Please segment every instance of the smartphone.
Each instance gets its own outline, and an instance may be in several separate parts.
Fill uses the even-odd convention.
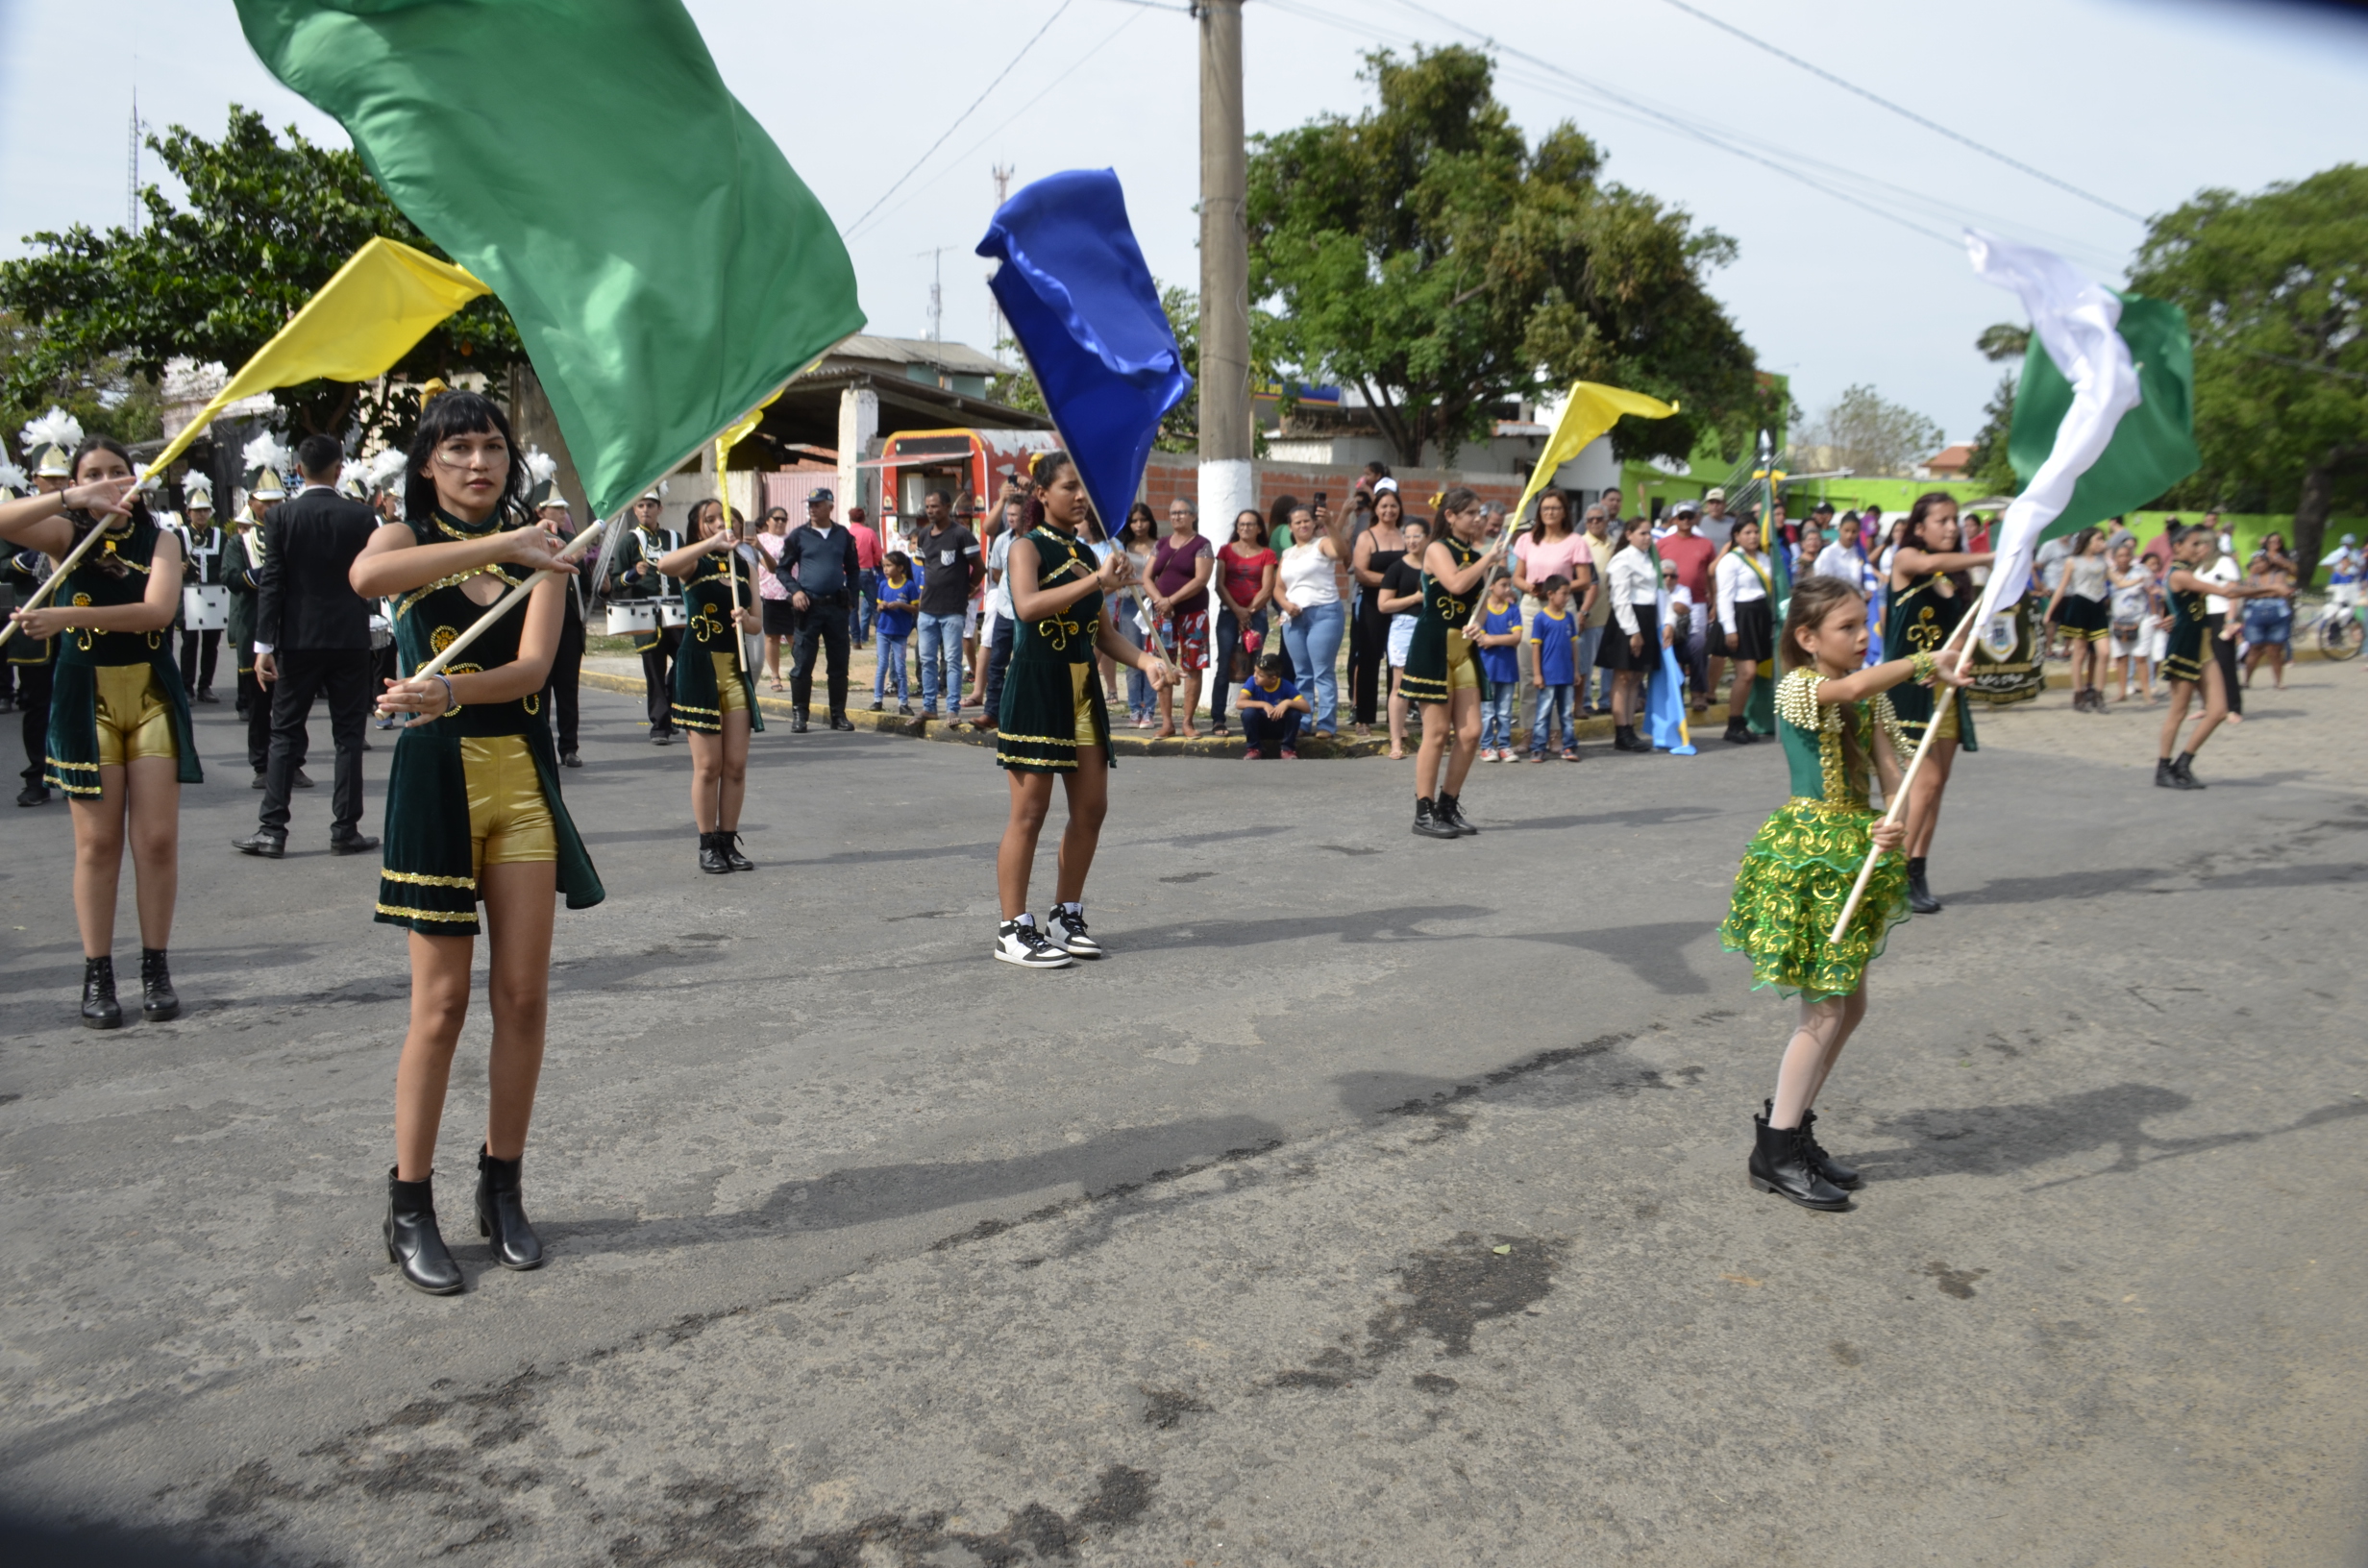
[[[1328,492],[1319,491],[1314,493],[1312,505],[1319,508],[1326,506],[1328,500]]]

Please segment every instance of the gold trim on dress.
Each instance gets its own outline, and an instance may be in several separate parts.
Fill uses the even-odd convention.
[[[474,877],[460,877],[439,876],[382,869],[381,874],[383,879],[403,884],[474,891],[478,885]]]
[[[413,919],[451,922],[477,922],[478,917],[473,907],[470,912],[460,913],[421,909],[407,906],[391,905],[382,901],[376,904],[376,913],[403,919]]]

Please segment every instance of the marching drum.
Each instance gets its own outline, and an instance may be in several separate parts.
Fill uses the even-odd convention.
[[[658,625],[656,608],[649,602],[612,602],[606,610],[606,630],[609,635],[618,636],[656,632]]]
[[[681,599],[667,599],[659,601],[660,625],[666,627],[678,628],[686,626],[688,618],[684,602]]]
[[[184,608],[183,619],[184,629],[191,631],[223,630],[227,628],[231,589],[222,585],[195,585],[183,588]]]

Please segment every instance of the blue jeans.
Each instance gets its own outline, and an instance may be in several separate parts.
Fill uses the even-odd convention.
[[[1576,690],[1572,685],[1540,687],[1536,715],[1530,734],[1530,749],[1533,756],[1542,757],[1548,749],[1549,740],[1559,723],[1563,746],[1566,748],[1575,745],[1575,734],[1572,727]]]
[[[946,696],[949,718],[959,712],[963,646],[964,614],[935,615],[925,612],[918,615],[918,633],[923,710],[931,713],[937,708],[941,690]]]
[[[1479,745],[1485,750],[1510,747],[1512,733],[1517,717],[1519,680],[1491,682],[1488,696],[1483,704],[1483,728]]]
[[[1239,652],[1245,632],[1257,631],[1264,637],[1268,613],[1263,609],[1244,622],[1229,606],[1222,606],[1217,612],[1211,648],[1211,669],[1208,683],[1212,723],[1221,727],[1224,723],[1229,694],[1239,690],[1239,682],[1233,674],[1235,653]]]
[[[1337,601],[1311,607],[1284,621],[1283,638],[1300,683],[1311,688],[1315,705],[1313,728],[1317,733],[1337,734],[1338,682],[1336,662],[1346,625],[1344,606]]]
[[[1245,709],[1239,714],[1246,746],[1265,755],[1270,745],[1278,751],[1287,749],[1295,750],[1302,715],[1295,709],[1288,710],[1279,720],[1268,717],[1263,711]]]
[[[1156,714],[1156,696],[1147,677],[1138,670],[1129,668],[1125,674],[1129,719],[1148,719]],[[1128,600],[1116,612],[1117,628],[1130,644],[1139,649],[1146,647],[1146,635],[1138,621],[1134,603]]]
[[[876,636],[876,659],[874,698],[876,703],[882,701],[889,679],[893,662],[893,683],[900,704],[909,701],[909,666],[906,658],[911,636],[893,636],[881,630]]]

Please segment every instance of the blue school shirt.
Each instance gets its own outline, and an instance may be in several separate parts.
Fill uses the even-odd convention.
[[[910,575],[901,586],[890,584],[883,575],[876,595],[877,610],[876,625],[877,632],[893,638],[907,638],[914,629],[921,586],[918,576]]]
[[[1559,615],[1550,608],[1542,608],[1531,624],[1531,642],[1537,646],[1538,682],[1542,687],[1569,686],[1576,683],[1574,646],[1578,630],[1577,617],[1566,613]]]
[[[1295,682],[1288,676],[1282,677],[1277,687],[1270,691],[1264,688],[1255,674],[1240,688],[1243,699],[1265,703],[1284,703],[1296,698],[1300,694]]]
[[[1483,647],[1480,650],[1483,673],[1491,683],[1516,682],[1519,678],[1518,642],[1512,644]],[[1502,611],[1488,611],[1483,622],[1483,631],[1491,636],[1509,632],[1518,634],[1522,629],[1518,600],[1509,601]]]

